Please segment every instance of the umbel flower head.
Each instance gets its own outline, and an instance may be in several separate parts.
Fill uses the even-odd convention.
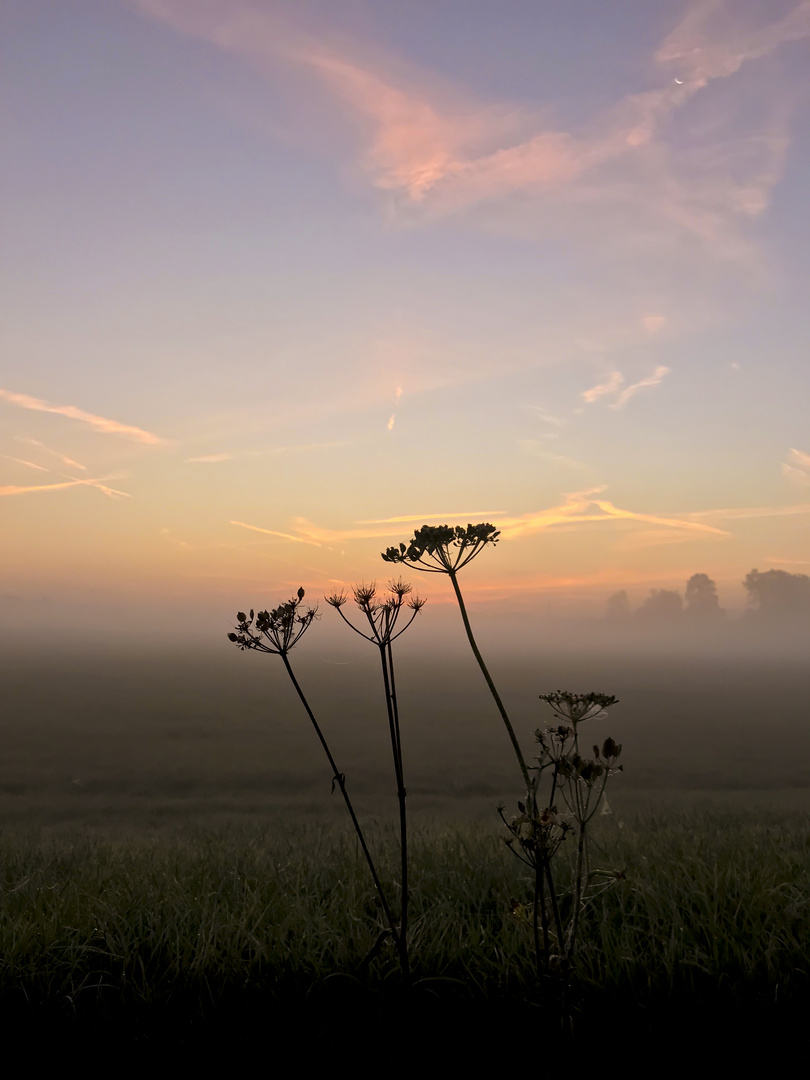
[[[285,656],[300,639],[317,615],[317,608],[308,608],[303,605],[304,589],[300,587],[296,596],[281,604],[271,611],[261,611],[254,617],[254,611],[250,610],[249,617],[243,612],[237,613],[237,633],[228,633],[228,638],[241,649],[253,649],[267,653]]]
[[[566,723],[571,723],[575,725],[585,719],[602,718],[606,716],[606,709],[617,702],[617,697],[593,692],[586,694],[576,694],[569,692],[558,691],[550,694],[539,695],[540,699],[548,703],[557,717]]]
[[[454,574],[473,559],[487,544],[497,544],[500,533],[492,524],[482,523],[477,525],[457,526],[424,526],[415,532],[409,544],[400,543],[398,547],[390,547],[381,554],[384,561],[395,563],[409,563],[419,570],[429,572]]]
[[[427,601],[412,594],[412,586],[399,580],[388,583],[388,591],[391,595],[386,598],[379,598],[375,582],[370,585],[359,584],[352,587],[352,592],[355,602],[367,620],[369,633],[365,633],[357,628],[344,614],[342,610],[348,599],[344,592],[337,592],[330,596],[325,597],[326,602],[336,609],[346,623],[361,636],[380,646],[388,645],[405,631]],[[403,606],[411,609],[412,614],[404,626],[396,629]]]

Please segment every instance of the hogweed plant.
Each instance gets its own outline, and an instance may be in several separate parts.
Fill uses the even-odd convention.
[[[317,608],[304,607],[304,589],[299,587],[297,596],[269,611],[260,611],[254,618],[254,611],[237,613],[236,632],[228,633],[228,638],[241,650],[252,650],[267,654],[280,656],[289,677],[315,731],[328,760],[332,773],[332,791],[339,788],[369,869],[387,925],[379,940],[390,934],[402,954],[399,936],[373,860],[347,790],[345,774],[339,769],[327,741],[290,664],[289,653],[317,617]]]
[[[505,707],[476,642],[458,581],[458,572],[467,565],[488,545],[497,543],[500,533],[492,524],[482,523],[477,525],[457,526],[424,526],[415,532],[410,543],[390,547],[380,555],[386,562],[407,564],[422,572],[446,574],[450,578],[468,639],[477,662],[494,699],[512,744],[526,788],[527,796],[531,803],[532,781],[520,745]]]
[[[565,971],[569,968],[575,953],[582,907],[594,879],[589,860],[588,825],[600,806],[608,777],[622,767],[616,763],[622,747],[607,739],[601,751],[594,745],[594,759],[585,759],[580,755],[578,725],[584,720],[603,716],[616,699],[604,694],[577,695],[567,692],[542,695],[560,722],[556,727],[534,732],[540,747],[537,766],[528,767],[516,733],[475,639],[458,580],[458,573],[488,545],[496,545],[501,533],[490,523],[465,526],[425,526],[415,531],[410,543],[388,548],[381,556],[385,562],[407,564],[422,572],[447,574],[451,581],[469,643],[499,711],[517,759],[526,792],[525,801],[518,802],[519,815],[508,822],[501,806],[499,812],[510,833],[509,846],[532,870],[534,883],[533,928],[538,972],[549,971],[552,955],[552,935],[555,940],[555,955]],[[554,880],[554,857],[559,853],[569,830],[577,830],[577,844],[570,917],[564,920]],[[538,801],[538,790],[544,773],[551,769],[551,792],[543,810]],[[568,812],[558,812],[556,801],[558,795]]]
[[[593,758],[586,758],[581,755],[579,724],[606,717],[608,708],[617,702],[615,697],[596,693],[580,694],[559,691],[539,696],[551,707],[555,721],[533,732],[539,747],[531,805],[518,802],[519,815],[507,820],[502,805],[497,809],[511,835],[506,841],[513,853],[532,870],[534,889],[532,920],[537,967],[539,975],[556,966],[567,972],[574,960],[582,910],[587,900],[622,874],[591,867],[588,826],[603,805],[604,794],[608,778],[623,768],[618,762],[623,747],[608,736],[600,746],[592,744]],[[565,916],[554,878],[554,861],[570,832],[576,833],[576,857]],[[537,797],[546,778],[549,785],[545,806],[540,810]]]
[[[512,852],[532,871],[533,895],[531,920],[538,977],[561,974],[564,999],[581,929],[581,915],[590,899],[622,874],[591,867],[590,822],[603,807],[607,780],[623,767],[618,763],[622,748],[610,737],[593,746],[593,757],[585,757],[580,742],[580,724],[604,718],[616,697],[598,693],[580,694],[560,691],[539,696],[552,710],[554,722],[534,731],[537,746],[536,765],[528,766],[510,718],[476,642],[458,580],[459,573],[487,546],[497,544],[500,533],[491,523],[464,526],[425,526],[415,531],[410,543],[388,548],[381,556],[388,563],[406,564],[421,572],[446,574],[450,579],[470,646],[496,704],[518,762],[525,792],[516,816],[507,819],[502,803],[497,809],[510,835],[505,839]],[[408,942],[408,837],[402,745],[392,645],[411,624],[425,602],[412,594],[412,587],[399,580],[390,582],[385,596],[378,593],[375,585],[356,585],[350,590],[361,616],[357,626],[343,610],[349,599],[343,591],[324,598],[353,630],[379,649],[400,816],[401,892],[400,919],[396,924],[346,788],[346,783],[290,665],[289,653],[317,616],[317,609],[303,607],[304,590],[272,611],[238,615],[237,632],[227,635],[239,648],[279,655],[327,756],[333,775],[332,786],[340,789],[370,871],[387,925],[370,956],[386,936],[391,936],[397,948],[404,979],[410,981]],[[565,852],[572,866],[569,884],[562,890],[557,869]],[[522,914],[526,907],[513,900],[514,914]],[[565,843],[572,832],[576,843]]]
[[[392,645],[408,628],[426,601],[412,594],[412,586],[398,580],[390,582],[388,589],[389,596],[383,599],[377,594],[376,584],[352,586],[352,596],[362,616],[361,629],[348,618],[343,609],[349,598],[342,592],[325,597],[327,603],[334,607],[347,626],[379,649],[399,808],[401,869],[401,915],[397,939],[404,979],[408,981],[410,977],[407,937],[408,923],[408,863],[406,793]],[[400,626],[400,619],[404,608],[410,611],[410,617]]]

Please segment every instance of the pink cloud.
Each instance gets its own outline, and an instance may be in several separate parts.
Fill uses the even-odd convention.
[[[624,381],[623,375],[617,371],[613,371],[604,382],[598,384],[582,392],[581,396],[584,401],[591,403],[600,397],[617,391]]]
[[[619,395],[616,401],[610,404],[610,408],[617,409],[622,408],[630,398],[641,389],[659,385],[663,379],[670,371],[668,367],[661,365],[655,369],[652,375],[626,387]]]
[[[135,0],[141,10],[180,31],[200,37],[278,77],[280,61],[310,71],[361,134],[361,164],[372,186],[391,195],[398,207],[429,216],[453,213],[524,191],[547,197],[557,209],[565,204],[580,222],[583,206],[607,207],[619,215],[620,226],[609,231],[649,243],[649,234],[669,239],[679,251],[686,233],[718,257],[750,266],[753,262],[750,244],[740,235],[740,224],[762,213],[783,170],[789,140],[778,86],[771,91],[764,118],[714,116],[709,128],[718,132],[706,146],[694,136],[695,123],[673,135],[672,121],[713,82],[737,76],[745,64],[765,58],[785,44],[810,38],[810,0],[801,0],[783,14],[763,3],[756,19],[745,19],[736,5],[715,0],[697,0],[654,53],[661,84],[623,97],[574,131],[550,124],[546,110],[482,103],[419,72],[355,39],[349,44],[324,30],[306,30],[296,6],[257,9],[239,0]]]

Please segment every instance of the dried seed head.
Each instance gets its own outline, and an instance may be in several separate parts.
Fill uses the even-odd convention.
[[[566,691],[558,691],[554,693],[539,695],[540,699],[547,702],[559,718],[575,725],[585,719],[601,718],[606,714],[605,710],[618,701],[614,696],[592,692],[587,694],[576,694]]]
[[[397,547],[390,547],[380,555],[385,562],[410,563],[417,569],[433,572],[455,573],[470,561],[488,543],[497,543],[500,532],[487,522],[483,524],[451,527],[446,525],[434,526],[426,525],[416,531],[407,547],[403,542]]]

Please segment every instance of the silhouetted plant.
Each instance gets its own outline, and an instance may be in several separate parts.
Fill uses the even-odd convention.
[[[533,870],[534,896],[532,921],[538,973],[549,972],[553,954],[562,971],[567,973],[575,954],[581,911],[594,876],[603,872],[590,870],[588,826],[601,803],[607,778],[620,768],[616,763],[622,748],[608,738],[601,749],[594,745],[594,759],[585,759],[580,755],[578,725],[584,720],[603,716],[616,699],[604,694],[579,695],[566,692],[542,695],[561,722],[555,727],[534,732],[541,749],[532,778],[511,722],[475,640],[458,581],[458,572],[480,553],[486,545],[498,543],[499,531],[489,523],[463,526],[425,526],[415,531],[411,542],[388,548],[381,556],[385,562],[408,564],[423,572],[446,574],[451,580],[470,645],[507,729],[523,778],[527,797],[518,803],[519,815],[508,821],[502,805],[498,808],[502,819],[512,835],[508,842],[513,853]],[[576,829],[578,838],[569,916],[563,917],[554,878],[553,862],[569,830]],[[552,769],[549,797],[543,809],[538,802],[538,790],[545,770]],[[560,813],[555,803],[559,795],[568,811]],[[552,955],[552,934],[557,948]]]
[[[492,524],[482,523],[477,525],[457,526],[424,526],[415,532],[410,543],[390,547],[381,555],[385,562],[406,563],[421,571],[448,575],[454,590],[467,636],[475,657],[495,701],[512,744],[526,788],[527,798],[532,799],[532,781],[519,743],[508,714],[475,640],[457,577],[459,571],[475,558],[486,545],[498,543],[499,531]]]
[[[304,588],[299,588],[297,596],[269,611],[261,611],[254,617],[254,610],[250,610],[249,616],[242,612],[237,613],[237,633],[228,633],[228,638],[241,650],[252,650],[281,657],[283,664],[311,722],[326,755],[333,773],[332,792],[337,785],[341,792],[368,866],[388,925],[382,936],[390,933],[400,948],[399,936],[375,866],[347,790],[345,775],[339,770],[326,739],[299,684],[289,661],[289,653],[317,617],[317,608],[303,608]]]
[[[534,732],[539,748],[532,804],[518,803],[519,815],[508,820],[501,805],[498,811],[511,836],[506,842],[514,854],[532,869],[534,881],[532,920],[538,974],[556,966],[566,973],[574,958],[583,906],[594,891],[594,882],[601,877],[604,883],[616,879],[617,872],[591,869],[587,827],[600,808],[608,778],[623,767],[617,763],[623,748],[611,738],[605,739],[601,748],[593,744],[593,758],[584,758],[580,752],[579,725],[584,721],[604,718],[609,707],[616,703],[616,697],[597,693],[579,694],[560,691],[539,696],[552,708],[556,722]],[[554,859],[572,829],[577,835],[576,860],[570,892],[570,913],[563,917],[554,876]],[[549,781],[548,796],[543,809],[538,809],[537,796],[547,770]],[[558,799],[565,803],[565,811],[558,810]],[[552,954],[552,935],[556,949]]]
[[[504,722],[520,768],[526,795],[518,804],[519,815],[507,820],[502,804],[497,809],[510,835],[506,844],[533,874],[532,928],[538,977],[556,971],[563,975],[563,1001],[576,951],[582,911],[591,896],[622,874],[590,867],[589,825],[602,804],[608,778],[623,767],[618,762],[622,748],[610,737],[593,747],[593,758],[582,757],[578,725],[604,716],[616,697],[598,693],[576,694],[564,691],[539,696],[555,714],[555,723],[533,732],[539,748],[535,765],[528,767],[512,724],[476,642],[458,581],[458,573],[488,545],[498,543],[499,533],[494,526],[484,523],[465,527],[429,526],[416,530],[410,543],[388,548],[381,556],[388,563],[406,563],[423,572],[449,575],[470,645]],[[288,653],[316,617],[316,609],[302,609],[304,592],[273,611],[238,615],[237,632],[228,636],[240,648],[279,654],[317,733],[333,771],[333,785],[340,788],[365,855],[387,920],[389,932],[397,945],[404,979],[411,978],[408,945],[408,846],[406,800],[401,736],[392,648],[394,641],[409,627],[425,602],[412,594],[412,587],[399,580],[390,582],[386,598],[378,595],[375,584],[353,586],[352,596],[363,618],[359,627],[343,611],[349,597],[341,591],[325,598],[349,627],[379,649],[400,815],[401,919],[395,924],[341,773],[290,666]],[[561,892],[555,877],[556,858],[572,830],[577,838],[570,887]],[[550,781],[546,799],[537,800],[545,778]],[[513,901],[516,913],[525,906]],[[411,615],[402,619],[406,607]]]
[[[342,609],[349,598],[342,592],[325,597],[327,603],[335,608],[347,626],[379,649],[399,806],[401,870],[401,918],[399,927],[398,942],[403,973],[407,981],[410,975],[407,938],[408,920],[408,863],[406,795],[392,644],[407,629],[426,602],[412,594],[412,587],[399,580],[388,585],[389,598],[379,599],[375,584],[352,586],[354,600],[365,619],[366,633],[349,620]],[[405,625],[397,627],[404,606],[412,612]]]

